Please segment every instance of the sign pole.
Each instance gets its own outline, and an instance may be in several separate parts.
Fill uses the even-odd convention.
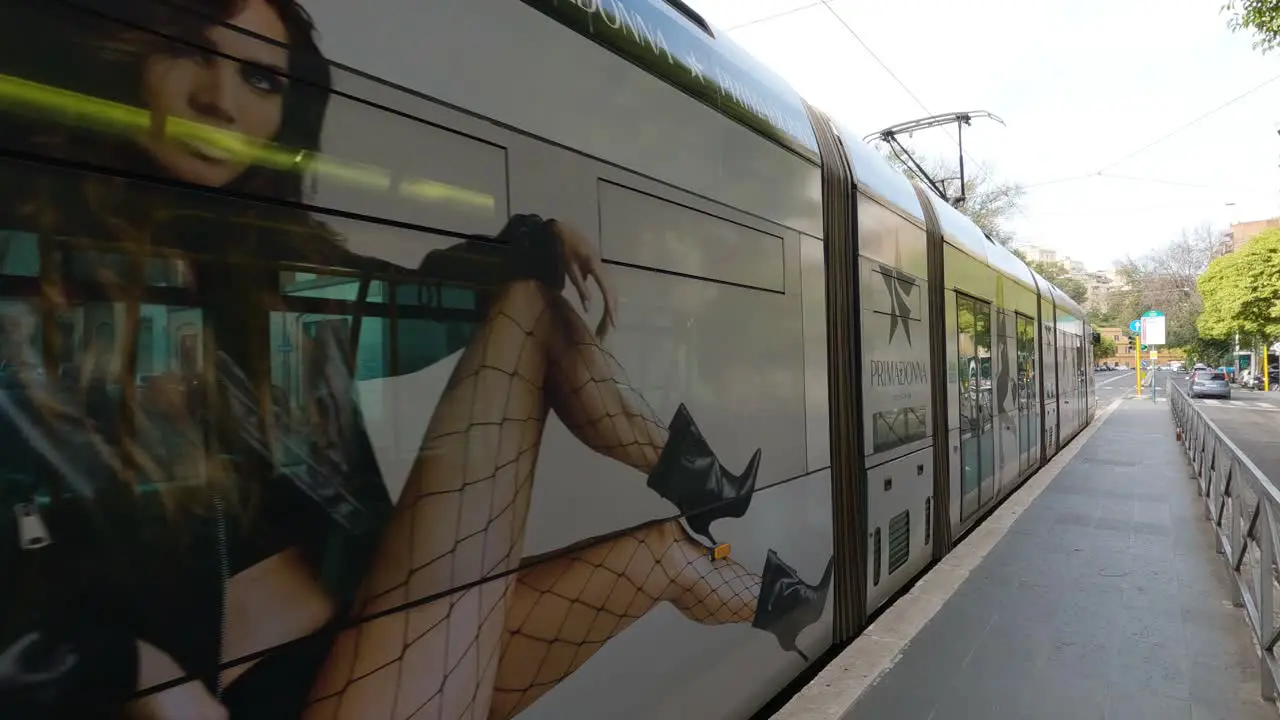
[[[1262,357],[1263,388],[1264,392],[1270,391],[1269,382],[1269,362],[1270,346],[1264,342]]]

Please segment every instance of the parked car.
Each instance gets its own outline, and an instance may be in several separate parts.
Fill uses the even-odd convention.
[[[1248,371],[1247,377],[1242,377],[1241,383],[1242,387],[1261,391],[1264,387],[1262,373]],[[1277,390],[1277,386],[1280,385],[1280,368],[1269,368],[1269,389],[1273,390]]]

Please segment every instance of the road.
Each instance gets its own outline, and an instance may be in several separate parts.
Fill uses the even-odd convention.
[[[1117,398],[1124,397],[1126,393],[1133,393],[1135,389],[1135,372],[1131,370],[1125,371],[1120,371],[1095,372],[1095,384],[1097,395],[1097,405],[1099,412]]]
[[[1280,482],[1280,419],[1280,391],[1264,392],[1245,389],[1233,385],[1231,400],[1203,399],[1192,400],[1263,473],[1273,481]],[[1186,390],[1189,376],[1185,374],[1173,374],[1174,381]],[[1161,389],[1170,373],[1160,372],[1155,380]],[[1164,397],[1162,391],[1157,397]]]

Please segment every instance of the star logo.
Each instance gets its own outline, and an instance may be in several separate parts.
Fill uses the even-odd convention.
[[[912,278],[894,268],[881,264],[878,268],[893,306],[893,311],[890,315],[890,326],[889,341],[891,345],[900,325],[908,345],[912,345],[912,341],[908,319],[910,315],[910,306],[909,299],[917,286]]]

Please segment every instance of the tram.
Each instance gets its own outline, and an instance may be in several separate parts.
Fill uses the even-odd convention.
[[[0,0],[0,535],[0,706],[6,719],[67,717],[384,719],[747,718],[831,649],[847,640],[1094,419],[1091,331],[1082,308],[932,192],[898,173],[848,128],[809,103],[680,0],[44,0]]]

